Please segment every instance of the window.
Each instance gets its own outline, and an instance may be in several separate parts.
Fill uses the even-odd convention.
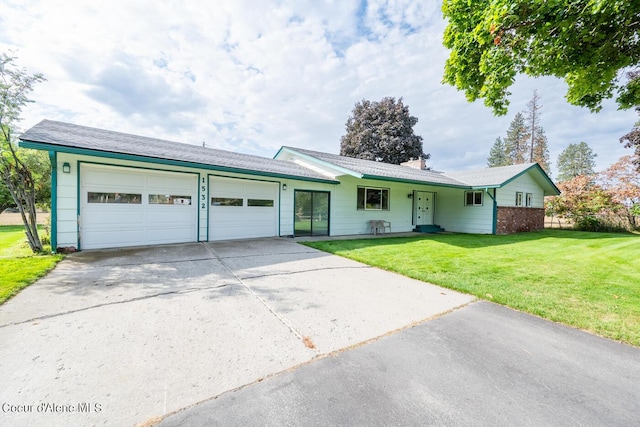
[[[516,195],[515,206],[522,206],[523,204],[523,193],[521,192],[516,192]]]
[[[88,192],[88,203],[110,203],[133,204],[141,204],[142,195],[140,194],[118,193]]]
[[[389,189],[385,188],[376,188],[358,187],[357,192],[357,210],[389,210]]]
[[[191,196],[171,195],[165,195],[151,194],[148,196],[149,200],[149,204],[158,204],[181,205],[191,205]]]
[[[526,205],[527,207],[531,207],[532,205],[532,197],[533,197],[532,193],[526,193]]]
[[[272,207],[274,206],[274,202],[273,200],[265,199],[248,199],[248,206],[253,207]]]
[[[212,197],[211,200],[211,205],[214,206],[243,206],[243,199],[241,198],[222,198]]]
[[[482,206],[483,204],[483,191],[468,191],[466,192],[465,193],[465,205],[470,206]]]

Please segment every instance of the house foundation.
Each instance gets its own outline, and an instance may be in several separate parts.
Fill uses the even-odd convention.
[[[510,234],[520,232],[536,231],[544,229],[545,212],[543,208],[519,207],[498,207],[496,230],[496,234]]]

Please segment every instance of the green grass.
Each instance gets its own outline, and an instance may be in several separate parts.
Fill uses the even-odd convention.
[[[359,240],[343,240],[308,242],[309,246],[414,278],[463,292],[520,310],[640,347],[640,236],[634,234],[595,233],[553,230],[504,236],[468,235],[459,234]]]
[[[0,305],[20,291],[20,290],[34,282],[39,278],[43,276],[55,266],[58,261],[62,259],[62,255],[34,255],[29,246],[25,235],[23,226],[0,226]]]

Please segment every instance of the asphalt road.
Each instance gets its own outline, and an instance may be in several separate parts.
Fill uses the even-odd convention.
[[[226,393],[165,418],[160,426],[245,426],[406,425],[541,426],[545,425],[618,426],[640,425],[640,349],[628,346],[486,302],[476,302],[441,317],[359,347],[312,361],[300,367]]]

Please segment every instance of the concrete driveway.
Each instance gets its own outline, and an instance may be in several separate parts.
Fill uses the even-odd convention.
[[[2,374],[0,425],[133,425],[158,420],[160,416],[305,363],[315,358],[359,344],[421,322],[470,303],[474,298],[310,249],[285,238],[227,242],[190,244],[134,249],[85,252],[69,256],[54,271],[0,307],[0,370]]]

